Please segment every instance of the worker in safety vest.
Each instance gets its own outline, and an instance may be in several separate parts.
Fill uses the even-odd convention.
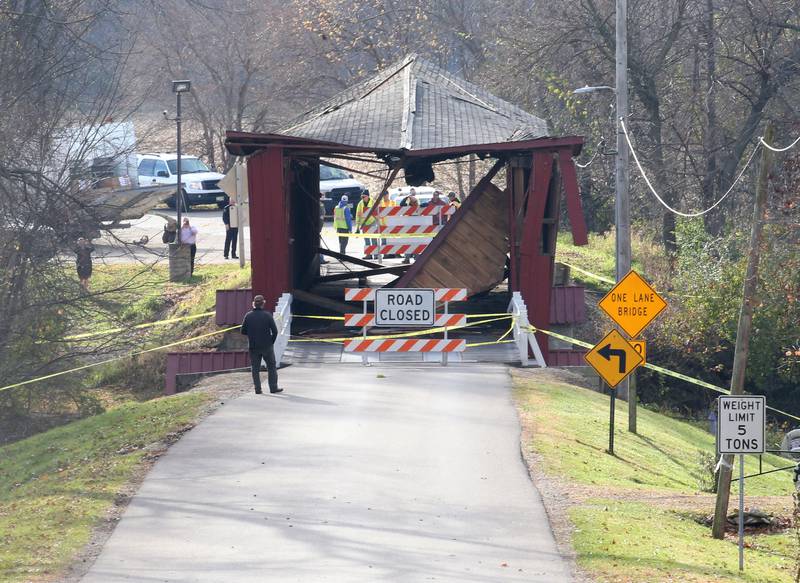
[[[370,227],[376,224],[376,217],[374,213],[370,216],[368,216],[373,203],[368,192],[364,191],[361,194],[361,199],[357,205],[356,214],[356,222],[362,233],[366,233]],[[378,240],[375,238],[368,237],[364,239],[365,250],[369,245],[377,245]],[[372,254],[366,254],[366,251],[364,257],[366,259],[374,259]],[[374,256],[374,258],[378,258],[377,252]]]
[[[339,236],[340,253],[345,255],[349,237],[347,236],[352,230],[352,216],[347,195],[343,195],[338,204],[334,209],[334,227],[337,233],[346,234],[345,236]]]
[[[448,194],[448,203],[452,206],[454,206],[458,210],[461,206],[461,202],[458,197],[456,193],[454,191],[450,191]]]
[[[413,208],[412,213],[414,215],[419,213],[421,207],[420,207],[418,199],[416,197],[416,191],[412,187],[410,195],[404,199],[400,206],[405,206]],[[416,254],[406,253],[404,258],[402,262],[404,264],[409,264],[411,259],[416,259]]]
[[[388,191],[384,191],[383,195],[380,199],[379,206],[379,210],[384,208],[398,206],[391,198]],[[379,220],[380,225],[383,227],[387,227],[387,218],[382,216]],[[385,237],[380,239],[379,244],[383,246],[387,245],[387,240]],[[389,254],[384,257],[396,257],[396,254]]]

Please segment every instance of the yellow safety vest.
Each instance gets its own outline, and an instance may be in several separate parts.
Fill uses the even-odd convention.
[[[383,208],[396,206],[396,203],[390,199],[388,195],[381,199],[380,203],[379,208]],[[384,216],[380,220],[380,226],[387,226],[387,220]]]
[[[334,229],[347,229],[348,227],[345,215],[345,207],[341,207],[337,205],[334,209],[334,219],[333,223]]]
[[[357,224],[360,225],[367,226],[372,225],[375,221],[375,216],[374,214],[365,221],[364,220],[369,211],[369,207],[372,205],[373,201],[370,199],[366,205],[362,199],[358,204],[356,212],[356,216]]]

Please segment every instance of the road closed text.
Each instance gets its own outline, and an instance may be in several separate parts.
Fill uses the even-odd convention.
[[[376,290],[375,305],[375,321],[377,326],[395,326],[399,325],[422,326],[432,326],[435,321],[435,295],[433,289],[393,290]]]

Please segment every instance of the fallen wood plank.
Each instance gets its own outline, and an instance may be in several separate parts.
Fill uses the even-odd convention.
[[[373,269],[357,271],[351,271],[318,277],[314,280],[314,284],[336,281],[341,281],[351,279],[359,279],[388,273],[395,274],[402,274],[411,266],[407,265],[399,265],[397,266],[386,266]]]
[[[311,304],[334,312],[343,314],[352,312],[354,309],[352,305],[334,300],[300,289],[294,289],[292,293],[295,300]]]
[[[370,261],[339,253],[328,249],[318,248],[318,253],[338,260],[355,264],[371,268],[379,268],[384,267],[380,264],[376,263]]]

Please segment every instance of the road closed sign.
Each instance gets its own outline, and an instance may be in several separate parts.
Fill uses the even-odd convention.
[[[375,290],[375,326],[404,326],[431,327],[435,324],[436,310],[435,291],[431,289],[412,288],[408,289],[392,289],[383,288]]]
[[[719,396],[718,401],[718,453],[731,454],[759,454],[765,452],[765,418],[766,402],[764,396],[744,395],[735,396]]]

